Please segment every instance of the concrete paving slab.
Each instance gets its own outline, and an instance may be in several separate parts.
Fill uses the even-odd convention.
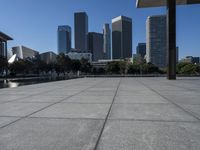
[[[27,97],[28,96],[20,95],[13,95],[1,94],[0,97],[0,103],[5,103],[6,102],[13,101]]]
[[[34,96],[18,99],[20,100],[15,101],[16,103],[18,102],[22,103],[20,102],[31,103],[49,103],[58,102],[62,100],[63,99],[67,98],[69,96],[51,96],[45,95],[47,96],[43,95],[36,95],[38,96]]]
[[[200,150],[199,140],[200,130],[199,126],[200,122],[198,118],[200,114],[198,97],[200,96],[200,78],[182,78],[175,81],[169,81],[164,78],[83,78],[81,79],[54,82],[25,86],[9,89],[0,89],[0,150],[42,150],[57,150],[80,150],[94,150],[94,147],[97,143],[98,149],[113,150],[180,150]],[[13,101],[5,101],[1,102],[3,98],[2,95],[9,95]],[[111,113],[108,113],[111,105]],[[100,144],[96,141],[100,138]],[[12,97],[20,98],[16,100]],[[109,118],[105,120],[108,114]]]
[[[112,100],[113,100],[113,96],[89,96],[91,95],[85,96],[81,96],[77,95],[79,96],[74,96],[70,98],[67,98],[69,99],[62,101],[65,103],[95,103],[100,104],[104,103],[111,104]]]
[[[26,116],[36,111],[42,109],[40,108],[44,108],[44,107],[49,105],[49,103],[2,103],[4,104],[0,104],[0,116],[17,116],[21,117]]]
[[[48,90],[42,90],[44,91],[39,90],[35,90],[31,89],[27,88],[29,89],[21,89],[15,88],[15,90],[6,91],[2,92],[2,94],[11,95],[26,95],[26,96],[30,95],[34,95],[39,94],[43,92],[46,92]]]
[[[32,115],[31,117],[45,117],[62,118],[84,118],[101,119],[105,119],[106,116],[110,105],[108,104],[80,104],[64,103],[60,103],[55,105],[54,105],[44,110]]]
[[[172,121],[197,121],[194,117],[188,114],[182,110],[175,106],[170,104],[114,104],[112,108],[112,110],[110,116],[111,119],[126,119],[145,120],[153,120]]]
[[[119,95],[115,97],[115,103],[126,103],[124,104],[131,103],[169,103],[169,102],[160,96],[158,95],[154,96],[148,95],[150,96],[125,96]]]
[[[129,121],[113,120],[109,120],[105,128],[97,150],[198,150],[200,147],[200,123],[184,123],[162,122],[145,122]]]
[[[46,92],[39,95],[46,96],[67,96],[65,97],[73,95],[79,92],[75,91],[74,92],[70,91],[68,92],[67,90],[65,91],[54,91]]]
[[[63,119],[39,119],[29,118],[16,123],[6,128],[0,130],[0,149],[3,150],[90,150],[94,149],[94,146],[97,140],[103,121],[101,120],[93,120]]]
[[[133,91],[135,90],[120,90],[122,91],[119,90],[117,94],[118,97],[118,95],[125,96],[154,96],[158,95],[154,92],[150,90],[145,90],[141,91],[137,90]]]
[[[115,92],[113,91],[102,91],[104,92],[98,91],[85,91],[82,93],[78,95],[81,96],[98,96],[96,97],[101,96],[114,96]]]
[[[0,128],[9,124],[10,123],[19,119],[18,117],[0,117]]]

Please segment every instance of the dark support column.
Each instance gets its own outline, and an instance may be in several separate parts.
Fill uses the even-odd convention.
[[[176,78],[176,0],[168,0],[167,5],[167,50],[168,58],[167,62],[168,66],[167,71],[167,78],[170,80],[175,80]]]
[[[8,59],[7,52],[8,54],[7,49],[7,41],[5,41],[5,57],[7,62],[8,60]],[[8,72],[8,63],[6,66],[6,78],[7,80]]]
[[[1,40],[0,41],[0,56],[3,56],[3,44]]]

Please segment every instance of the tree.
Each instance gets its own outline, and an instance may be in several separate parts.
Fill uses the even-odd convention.
[[[65,72],[69,72],[70,71],[72,66],[71,67],[72,61],[68,56],[64,56],[66,55],[62,53],[58,55],[57,58],[57,64],[56,67],[58,72],[58,69],[60,73],[64,73],[65,76]],[[58,68],[59,66],[59,70]]]
[[[118,74],[120,73],[120,66],[118,61],[115,61],[107,63],[106,68],[106,72],[113,74],[113,73]]]
[[[105,69],[101,67],[99,69],[98,67],[96,73],[99,74],[105,74]]]
[[[130,63],[128,66],[128,74],[139,74],[140,72],[140,66],[134,63]]]
[[[127,72],[127,62],[125,61],[119,61],[120,74],[126,74]]]
[[[92,65],[91,67],[91,65],[87,59],[82,58],[80,62],[81,64],[80,71],[83,72],[87,73],[91,72]]]
[[[9,68],[12,73],[17,74],[21,74],[25,75],[30,73],[33,72],[34,67],[34,63],[29,60],[20,60],[16,61],[12,64],[10,64]]]
[[[75,72],[79,71],[81,66],[81,64],[79,60],[72,60],[71,67],[72,67],[72,71]]]
[[[177,73],[181,73],[181,69],[187,65],[191,63],[185,62],[181,62],[177,64],[176,69]]]
[[[199,69],[198,65],[193,64],[189,63],[191,64],[188,64],[184,66],[180,69],[180,73],[183,74],[189,74],[187,75],[191,74],[189,75],[193,74],[194,75],[199,73],[199,71],[198,73]]]
[[[151,63],[146,63],[142,65],[142,72],[148,74],[156,73],[160,73],[160,71],[158,67]]]

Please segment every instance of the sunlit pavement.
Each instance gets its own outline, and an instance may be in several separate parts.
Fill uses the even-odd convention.
[[[0,150],[91,150],[95,149],[100,150],[200,150],[200,78],[179,78],[175,81],[169,81],[164,78],[83,78],[71,80],[38,84],[7,89],[0,89]]]

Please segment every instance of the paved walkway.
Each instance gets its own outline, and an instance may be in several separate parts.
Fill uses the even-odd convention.
[[[38,84],[9,89],[0,89],[0,150],[200,150],[200,78],[182,78],[175,81],[169,81],[164,78],[86,78],[72,80]]]

